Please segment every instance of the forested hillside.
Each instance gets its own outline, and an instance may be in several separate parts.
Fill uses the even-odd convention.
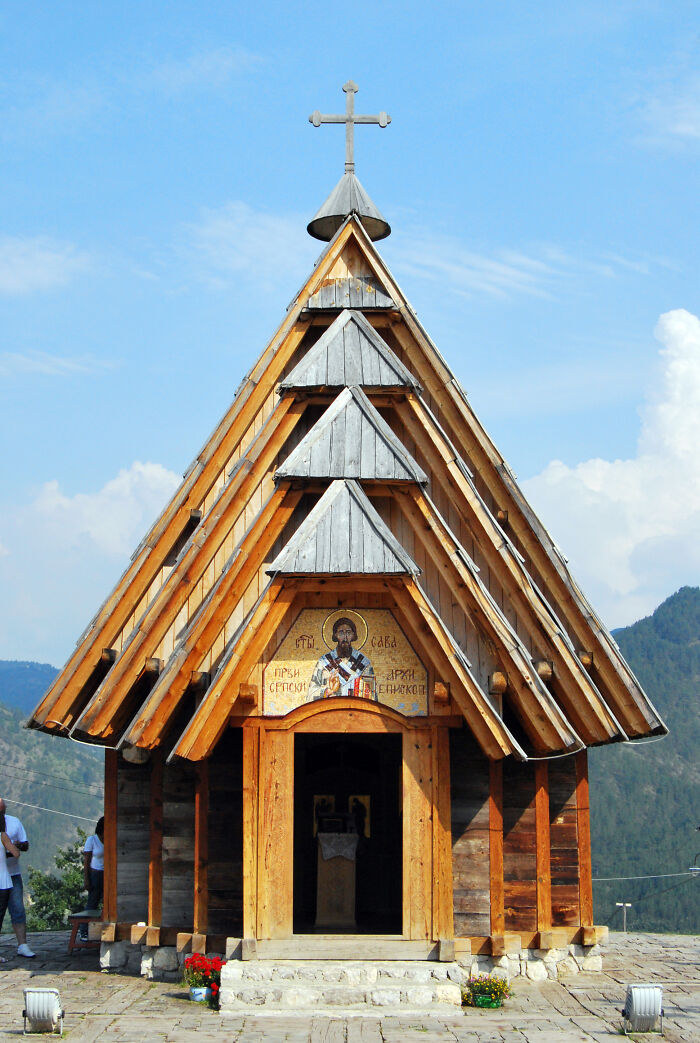
[[[687,871],[700,851],[700,698],[700,589],[685,587],[664,602],[651,616],[616,632],[614,638],[671,732],[659,741],[608,746],[589,751],[594,877],[639,876]],[[628,929],[700,933],[700,875],[594,884],[596,923],[622,924],[616,901],[629,901]]]
[[[63,846],[75,837],[77,824],[90,832],[102,811],[103,772],[103,753],[101,749],[25,729],[21,724],[28,714],[6,704],[3,697],[0,701],[0,793],[7,802],[8,812],[22,819],[30,839],[30,850],[23,858],[24,863],[45,870],[53,867],[53,857],[58,846]],[[0,668],[0,677],[13,673],[2,668],[16,666],[26,667],[22,674],[27,680],[29,690],[33,691],[32,708],[44,690],[37,690],[36,674],[43,680],[46,668],[40,664],[10,664],[2,662]],[[25,697],[20,689],[18,696],[20,703]]]
[[[58,672],[56,668],[48,664],[23,661],[0,661],[0,704],[18,709],[27,715],[34,709]]]

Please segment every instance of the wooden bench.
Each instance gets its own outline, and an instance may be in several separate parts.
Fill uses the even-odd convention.
[[[79,930],[82,925],[101,920],[102,916],[100,910],[84,910],[73,914],[70,914],[68,918],[72,926],[71,935],[68,944],[68,953],[71,954],[77,949],[93,949],[99,947],[100,941],[82,940],[79,936]]]

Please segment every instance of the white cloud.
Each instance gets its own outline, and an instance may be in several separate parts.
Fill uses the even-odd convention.
[[[137,462],[127,470],[123,470],[95,493],[79,493],[69,497],[61,492],[58,481],[45,483],[34,504],[36,514],[54,534],[57,541],[68,540],[70,545],[89,539],[96,548],[107,554],[125,554],[134,550],[145,530],[180,483],[179,477],[159,464]]]
[[[284,270],[284,259],[294,260],[292,271],[303,270],[306,264],[310,264],[318,248],[305,232],[305,221],[296,215],[286,216],[255,210],[243,202],[233,201],[219,209],[204,211],[201,221],[187,229],[189,240],[185,249],[193,260],[201,278],[214,288],[225,288],[231,285],[232,281],[253,278],[263,285],[270,285],[288,277]]]
[[[30,351],[25,353],[11,352],[0,352],[0,376],[8,377],[14,374],[26,374],[50,376],[62,376],[78,374],[92,374],[113,368],[111,363],[90,356],[70,357],[63,357],[53,356],[43,351]]]
[[[32,501],[21,505],[10,501],[0,504],[1,545],[5,553],[0,552],[0,587],[10,595],[0,600],[0,658],[49,660],[58,666],[67,656],[73,643],[116,582],[135,549],[179,484],[180,477],[159,464],[135,462],[97,490],[70,495],[62,491],[57,481],[46,482]]]
[[[681,308],[662,315],[654,332],[661,343],[659,379],[643,413],[636,457],[623,460],[590,459],[571,468],[556,459],[539,475],[523,483],[524,491],[571,561],[572,570],[595,607],[610,626],[626,624],[653,610],[660,601],[683,584],[700,584],[700,319]]]
[[[657,82],[646,92],[639,105],[639,115],[644,128],[644,140],[650,144],[691,144],[700,140],[700,74],[687,71],[688,60],[679,59],[680,71],[673,65],[657,74]],[[695,55],[691,63],[695,66]]]
[[[194,53],[183,59],[166,61],[160,64],[144,77],[142,82],[148,86],[154,86],[172,94],[192,89],[219,89],[227,86],[235,76],[248,71],[261,63],[262,59],[258,56],[241,48],[233,46],[222,46]]]
[[[0,239],[0,295],[12,296],[47,290],[66,285],[78,274],[86,269],[90,263],[89,255],[70,243],[57,241],[45,236],[24,237],[3,235]]]
[[[386,252],[398,272],[446,285],[450,292],[466,296],[490,297],[497,300],[519,295],[549,299],[557,297],[565,285],[568,293],[578,285],[583,291],[590,276],[614,280],[624,272],[649,275],[652,266],[668,263],[658,258],[627,258],[610,253],[589,257],[569,252],[552,243],[534,244],[526,250],[503,246],[487,254],[467,248],[457,239],[448,235],[439,236],[420,228],[412,232],[398,233]]]

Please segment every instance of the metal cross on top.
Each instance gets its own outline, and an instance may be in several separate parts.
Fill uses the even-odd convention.
[[[346,123],[346,149],[345,172],[354,173],[354,124],[377,124],[384,129],[392,120],[384,110],[377,115],[355,115],[354,110],[354,96],[360,88],[350,79],[342,88],[346,95],[346,115],[330,115],[322,114],[317,110],[312,113],[308,120],[317,128],[323,123]]]

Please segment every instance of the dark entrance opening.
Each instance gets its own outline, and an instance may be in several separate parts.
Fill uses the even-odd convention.
[[[294,933],[310,933],[316,930],[319,843],[317,831],[321,816],[328,816],[322,826],[335,831],[355,827],[359,835],[355,865],[355,926],[346,928],[352,933],[402,934],[402,854],[401,777],[402,755],[401,734],[355,734],[343,735],[322,733],[295,735],[294,794]]]

